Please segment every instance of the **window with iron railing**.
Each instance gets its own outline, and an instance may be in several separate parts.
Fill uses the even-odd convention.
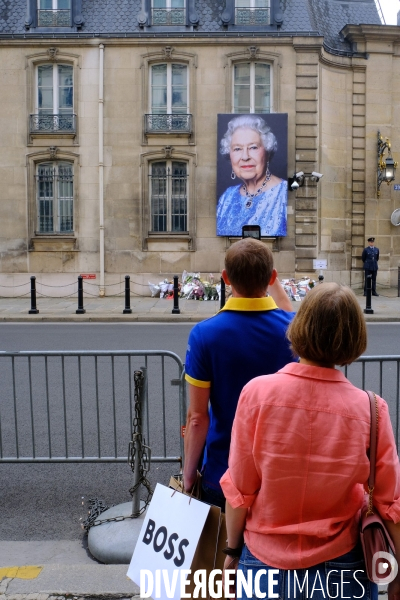
[[[185,0],[152,0],[152,25],[156,26],[159,25],[168,26],[185,25],[186,21]]]
[[[71,27],[71,0],[38,0],[38,12],[37,23],[38,27]]]
[[[191,133],[192,129],[192,116],[188,111],[188,69],[187,65],[176,63],[165,63],[163,64],[156,64],[151,66],[150,114],[146,114],[145,129],[146,133],[167,133],[171,132],[182,133]]]
[[[73,164],[66,162],[48,162],[37,165],[36,181],[37,185],[37,233],[70,233],[74,231],[73,214],[73,207],[74,203],[73,190]]]
[[[37,67],[36,113],[30,116],[30,133],[72,133],[76,132],[76,117],[73,112],[73,68],[71,65],[59,64],[45,64]]]
[[[270,4],[270,0],[236,0],[235,7],[235,25],[246,25],[250,26],[257,25],[269,25],[271,18],[270,12],[271,8]]]
[[[167,160],[152,163],[150,167],[150,194],[151,232],[156,233],[164,232],[167,233],[174,233],[187,232],[188,226],[188,207],[187,182],[188,178],[187,167],[187,163],[182,161]]]
[[[252,62],[244,62],[233,65],[233,113],[271,113],[271,64]]]

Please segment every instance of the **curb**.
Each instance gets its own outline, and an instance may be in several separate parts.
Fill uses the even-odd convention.
[[[215,315],[208,315],[201,316],[193,315],[175,315],[155,316],[143,315],[112,316],[106,315],[58,316],[39,316],[35,315],[29,316],[15,316],[0,317],[0,322],[19,322],[24,323],[39,322],[48,322],[52,323],[59,322],[81,322],[118,323],[134,322],[147,323],[151,322],[160,323],[164,322],[175,323],[200,322]]]
[[[83,315],[58,316],[42,315],[20,315],[0,316],[0,322],[7,323],[58,323],[56,322],[67,323],[71,322],[78,323],[80,322],[107,323],[196,323],[211,318],[214,314],[204,315],[147,315],[149,314],[141,315],[106,315],[87,314]],[[400,322],[400,315],[372,315],[364,314],[365,322]]]

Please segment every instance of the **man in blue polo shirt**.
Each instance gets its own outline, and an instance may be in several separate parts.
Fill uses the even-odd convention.
[[[218,314],[196,325],[190,333],[186,357],[186,379],[189,384],[189,405],[185,435],[185,459],[183,476],[185,489],[189,492],[196,481],[198,464],[204,448],[202,470],[202,500],[225,508],[225,500],[218,481],[227,469],[232,425],[240,393],[245,384],[255,377],[276,372],[289,362],[295,360],[285,335],[288,326],[294,316],[291,303],[278,280],[271,252],[263,243],[252,238],[246,238],[233,244],[226,253],[225,266],[222,276],[226,284],[231,285],[233,295]]]

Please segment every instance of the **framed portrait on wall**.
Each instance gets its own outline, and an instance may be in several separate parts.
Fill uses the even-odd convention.
[[[247,225],[259,225],[262,237],[279,237],[287,235],[287,203],[288,187],[287,180],[288,126],[288,114],[274,113],[270,114],[218,114],[217,200],[217,236],[242,236],[242,226]]]

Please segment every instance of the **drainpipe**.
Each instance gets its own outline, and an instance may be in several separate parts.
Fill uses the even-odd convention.
[[[98,125],[99,135],[99,233],[100,249],[99,247],[100,261],[100,274],[99,297],[105,297],[104,274],[104,190],[104,146],[103,125],[104,103],[104,44],[99,44],[99,121]]]

